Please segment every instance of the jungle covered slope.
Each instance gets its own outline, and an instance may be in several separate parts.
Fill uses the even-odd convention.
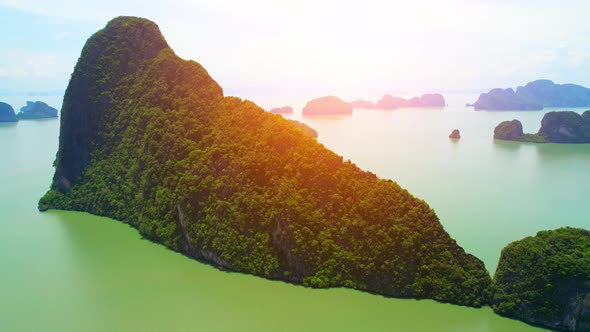
[[[491,279],[481,261],[466,252],[445,232],[432,208],[391,181],[380,179],[330,151],[281,117],[269,114],[252,103],[223,95],[222,90],[198,63],[181,59],[170,49],[155,23],[140,18],[118,17],[89,39],[76,66],[64,98],[61,120],[60,144],[55,164],[56,170],[51,189],[38,203],[41,210],[52,208],[85,211],[123,221],[135,227],[146,237],[173,249],[223,268],[316,287],[344,286],[397,297],[429,298],[463,305],[478,306],[488,302]]]
[[[499,314],[554,329],[574,331],[590,331],[590,231],[573,228],[561,228],[556,230],[539,232],[536,236],[523,239],[512,243],[503,249],[494,279],[494,293],[493,308]]]

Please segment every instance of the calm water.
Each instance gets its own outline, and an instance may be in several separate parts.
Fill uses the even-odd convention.
[[[0,331],[140,330],[267,331],[532,331],[538,329],[493,314],[489,308],[473,309],[427,301],[390,299],[345,289],[315,290],[240,274],[222,272],[141,239],[136,231],[119,222],[82,213],[55,211],[40,213],[36,210],[37,201],[49,186],[58,139],[59,120],[44,120],[0,125],[0,228]],[[446,228],[466,250],[483,258],[489,270],[494,270],[500,250],[505,244],[540,230],[566,225],[589,227],[590,213],[582,199],[588,196],[590,177],[590,145],[567,146],[500,143],[492,141],[492,128],[501,120],[519,118],[527,131],[536,131],[543,113],[478,113],[452,105],[444,110],[400,110],[392,112],[357,110],[352,116],[303,118],[305,122],[318,130],[320,142],[366,169],[395,180],[434,207]],[[457,144],[446,138],[453,128],[459,128],[463,137]]]

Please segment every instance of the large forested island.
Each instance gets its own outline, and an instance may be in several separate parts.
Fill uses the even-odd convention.
[[[482,93],[473,105],[476,110],[541,110],[545,107],[583,107],[590,106],[590,89],[574,84],[556,84],[549,80],[538,80],[529,83],[524,86],[518,86],[515,92],[512,88],[504,89],[496,88],[486,93]]]
[[[427,298],[469,306],[479,306],[489,302],[491,278],[480,260],[464,251],[443,228],[433,210],[423,201],[414,197],[394,182],[377,178],[327,149],[283,118],[266,112],[252,103],[224,96],[221,88],[197,62],[180,59],[169,47],[155,23],[141,18],[118,17],[87,41],[72,75],[63,102],[59,148],[55,163],[56,169],[51,188],[39,203],[39,210],[62,209],[84,211],[116,219],[136,227],[142,235],[175,250],[225,269],[317,287],[348,287],[398,297]]]
[[[562,228],[556,230],[539,232],[536,236],[523,239],[512,243],[503,249],[499,264],[494,279],[495,292],[493,302],[494,310],[499,314],[554,329],[573,331],[590,331],[590,231],[573,228]]]

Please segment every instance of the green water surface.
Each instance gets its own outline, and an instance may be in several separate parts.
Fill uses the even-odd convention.
[[[489,308],[474,309],[428,301],[393,299],[346,289],[316,290],[241,274],[223,272],[142,239],[135,230],[119,222],[83,213],[58,211],[37,212],[37,201],[49,187],[58,140],[59,119],[0,125],[0,327],[0,331],[532,331],[538,328],[495,315]],[[443,224],[460,245],[484,260],[489,270],[494,270],[501,248],[507,243],[540,230],[566,225],[589,228],[590,210],[585,207],[590,186],[590,145],[535,145],[492,141],[491,130],[499,121],[519,117],[530,132],[537,129],[542,113],[478,113],[449,108],[444,110],[356,111],[352,116],[335,118],[304,118],[305,122],[318,130],[321,143],[377,174],[395,180],[435,208]],[[459,128],[464,136],[458,143],[447,138],[452,128]]]

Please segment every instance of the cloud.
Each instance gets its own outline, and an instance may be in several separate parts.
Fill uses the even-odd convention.
[[[34,53],[16,49],[8,49],[2,51],[2,65],[0,65],[0,78],[16,80],[31,80],[53,78],[58,79],[70,74],[72,68],[71,64],[63,61],[58,55],[49,53],[45,54]]]

